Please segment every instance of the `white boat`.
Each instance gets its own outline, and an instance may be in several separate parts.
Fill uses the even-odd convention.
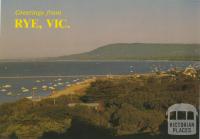
[[[40,80],[36,80],[36,83],[41,83],[41,81]]]
[[[25,87],[21,87],[21,90],[27,89]]]
[[[1,89],[0,91],[2,92],[6,92],[8,90],[4,89]]]
[[[37,90],[38,88],[37,87],[33,87],[32,90]]]
[[[45,89],[49,87],[47,85],[43,85],[42,88],[43,89]]]
[[[62,81],[61,77],[60,79],[59,77],[58,81]]]
[[[77,82],[76,78],[75,80],[71,81],[73,82]]]
[[[4,85],[3,88],[11,88],[12,86],[8,84],[6,85]]]
[[[59,85],[55,84],[52,86],[56,87]]]
[[[29,99],[32,99],[34,97],[30,96],[25,98]]]
[[[8,92],[7,95],[9,96],[13,95],[12,92]]]
[[[23,89],[22,92],[24,93],[29,92],[29,89]]]
[[[58,83],[59,86],[60,84],[60,86],[64,84],[62,83]]]
[[[51,86],[51,87],[48,88],[51,90],[55,90],[55,88]]]
[[[43,91],[47,91],[48,87],[47,85],[43,85],[42,88]]]

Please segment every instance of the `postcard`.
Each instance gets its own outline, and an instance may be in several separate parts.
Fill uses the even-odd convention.
[[[199,139],[200,95],[200,0],[0,0],[0,127],[0,139]]]

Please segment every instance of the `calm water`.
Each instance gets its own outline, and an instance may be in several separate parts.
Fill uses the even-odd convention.
[[[200,63],[196,62],[186,62],[182,61],[178,62],[174,61],[145,61],[115,62],[68,62],[61,62],[0,62],[0,103],[14,101],[24,97],[31,96],[34,90],[35,95],[40,96],[46,96],[50,94],[54,90],[61,90],[73,84],[85,79],[89,75],[97,75],[118,74],[143,73],[159,70],[165,71],[171,68],[176,67],[184,69],[186,67],[190,65],[196,66]],[[81,78],[80,75],[85,75]],[[29,77],[27,78],[21,78],[23,77]]]

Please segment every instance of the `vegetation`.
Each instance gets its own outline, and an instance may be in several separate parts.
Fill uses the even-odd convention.
[[[53,105],[51,104],[46,100],[42,102],[37,103],[33,103],[32,101],[25,99],[24,99],[12,104],[5,104],[1,106],[0,111],[0,117],[1,115],[0,122],[0,131],[2,138],[8,137],[14,135],[23,139],[32,138],[37,138],[42,136],[44,132],[53,132],[64,133],[70,127],[71,121],[71,120],[66,113],[66,111],[65,107],[61,107],[57,105]]]
[[[62,60],[200,60],[200,45],[198,44],[155,44],[135,43],[130,44],[124,43],[120,43],[118,44],[114,44],[108,45],[101,47],[89,52],[67,56],[63,56],[55,59]]]
[[[151,135],[160,135],[167,131],[167,129],[162,129],[163,125],[165,127],[166,119],[165,114],[169,106],[176,103],[190,103],[197,107],[198,107],[198,97],[199,74],[194,77],[182,74],[183,72],[174,72],[139,75],[135,75],[116,77],[99,78],[90,83],[90,86],[85,87],[83,95],[77,94],[79,95],[67,96],[69,95],[45,99],[39,102],[33,102],[30,100],[24,99],[14,103],[4,104],[0,106],[0,138],[18,137],[23,139],[32,138],[30,139],[42,138],[51,133],[55,133],[61,136],[65,133],[67,137],[77,138],[77,132],[84,130],[84,135],[91,134],[95,128],[102,134],[97,134],[90,138],[92,138],[106,134],[110,134],[109,138],[125,135],[150,134],[147,138],[151,137]],[[98,109],[95,108],[78,105],[74,107],[69,107],[68,104],[73,102],[90,103],[96,102],[100,104]],[[84,123],[87,125],[80,129],[81,125],[80,123]],[[92,132],[85,131],[88,128]],[[102,132],[98,129],[103,129],[103,132]],[[76,134],[71,135],[73,131]],[[77,119],[79,120],[77,125]]]
[[[109,121],[112,126],[116,131],[117,134],[119,135],[150,132],[151,133],[159,133],[159,126],[163,123],[165,119],[165,115],[167,108],[176,103],[188,103],[198,107],[198,80],[189,77],[184,75],[180,72],[175,75],[171,76],[170,74],[166,76],[154,75],[148,75],[142,76],[138,78],[133,76],[128,78],[127,77],[123,78],[103,79],[97,80],[96,82],[92,83],[91,87],[87,89],[87,95],[83,96],[82,98],[84,102],[93,101],[102,102],[109,111],[111,111]]]

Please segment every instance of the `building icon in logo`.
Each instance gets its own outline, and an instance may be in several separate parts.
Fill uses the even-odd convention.
[[[179,104],[175,104],[168,108],[167,114],[168,118],[168,134],[171,135],[195,135],[197,131],[197,117],[198,113],[195,107],[194,106],[190,104],[181,103]]]

